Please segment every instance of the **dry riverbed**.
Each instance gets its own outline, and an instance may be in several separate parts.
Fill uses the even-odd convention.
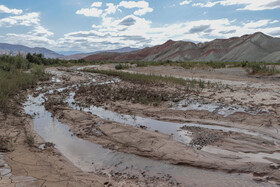
[[[63,68],[49,68],[45,70],[54,77],[49,81],[43,83],[26,95],[27,101],[23,102],[24,97],[20,99],[24,107],[18,106],[19,113],[3,118],[6,125],[1,125],[0,131],[6,134],[0,137],[14,137],[12,146],[8,143],[0,147],[4,150],[13,152],[0,155],[0,164],[7,173],[2,174],[0,185],[7,183],[12,186],[19,184],[38,186],[172,186],[275,186],[280,183],[280,140],[278,132],[280,125],[279,115],[280,111],[280,84],[274,79],[249,77],[239,69],[227,69],[223,71],[211,70],[184,70],[178,67],[160,66],[161,67],[135,68],[123,71],[134,73],[155,74],[191,79],[203,80],[203,86],[200,80],[190,87],[162,82],[156,83],[149,83],[129,80],[122,80],[118,77],[81,71],[81,67]],[[34,145],[27,145],[24,133],[18,133],[21,128],[29,134],[34,137]],[[20,129],[16,124],[7,136],[8,123],[22,124]],[[90,67],[106,70],[114,69],[113,65]]]

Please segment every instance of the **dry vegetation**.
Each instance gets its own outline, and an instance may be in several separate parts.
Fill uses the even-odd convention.
[[[81,96],[86,98],[86,103],[97,105],[100,105],[100,103],[109,102],[124,101],[128,101],[134,103],[139,103],[147,105],[159,106],[161,102],[170,101],[175,98],[179,98],[182,94],[180,91],[174,92],[170,92],[164,85],[161,87],[154,85],[155,86],[141,84],[139,83],[134,84],[128,83],[120,83],[122,84],[110,85],[92,85],[88,87],[81,87],[78,91],[76,95]],[[95,96],[93,97],[87,97],[89,96]]]

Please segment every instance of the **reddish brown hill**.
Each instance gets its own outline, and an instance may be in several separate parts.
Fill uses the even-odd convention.
[[[103,53],[89,56],[84,59],[89,60],[93,60],[116,61],[116,62],[123,61],[164,61],[168,60],[175,61],[263,61],[276,62],[280,61],[280,39],[271,37],[259,32],[251,35],[246,35],[239,37],[235,37],[227,39],[217,39],[210,42],[200,43],[196,44],[191,42],[178,41],[174,41],[170,40],[165,43],[164,44],[135,51],[127,53]]]

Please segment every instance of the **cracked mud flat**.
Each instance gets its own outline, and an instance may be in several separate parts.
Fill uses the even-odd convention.
[[[30,176],[16,176],[12,174],[12,170],[10,166],[5,162],[3,153],[0,153],[0,186],[21,186],[38,186],[37,179],[34,178]]]
[[[101,75],[81,72],[77,72],[75,67],[70,71],[66,69],[58,70],[54,68],[50,70],[54,77],[51,82],[42,84],[33,94],[28,96],[28,100],[25,104],[25,111],[33,117],[34,130],[45,140],[38,144],[42,146],[45,142],[51,142],[55,144],[55,149],[49,148],[42,150],[44,155],[51,149],[53,154],[56,148],[59,152],[55,153],[53,159],[57,157],[61,159],[66,158],[64,168],[71,167],[74,171],[73,178],[77,179],[77,175],[81,175],[80,179],[90,177],[99,182],[100,186],[108,182],[114,186],[172,186],[275,186],[279,178],[279,142],[277,118],[278,110],[277,105],[271,106],[268,102],[261,105],[251,104],[256,108],[270,111],[267,113],[258,113],[253,115],[248,112],[237,112],[226,116],[212,111],[202,110],[175,110],[167,106],[170,102],[163,103],[157,107],[124,101],[99,101],[95,106],[90,103],[86,102],[85,98],[75,94],[80,85],[99,84],[105,84],[117,85],[118,79]],[[215,97],[211,97],[202,92],[199,98],[193,98],[199,101],[202,98],[211,102],[217,101]],[[242,107],[250,109],[251,105],[237,102]],[[93,184],[85,181],[79,186],[89,186]],[[34,177],[34,172],[28,173],[37,180],[42,177]],[[64,170],[64,174],[69,176],[70,170]],[[65,184],[71,180],[65,176]],[[48,104],[49,100],[57,104]],[[65,186],[62,181],[58,186]],[[232,104],[225,101],[219,103]],[[68,161],[72,162],[76,166],[72,166]],[[271,90],[265,90],[270,94]],[[212,135],[218,133],[218,137]]]

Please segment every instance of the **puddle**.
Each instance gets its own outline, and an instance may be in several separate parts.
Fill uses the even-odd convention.
[[[59,83],[63,82],[58,78],[56,77],[52,77],[52,82]]]
[[[98,66],[99,65],[91,65],[87,66],[76,68],[76,70],[80,70],[78,71],[83,70],[87,68],[94,68]]]
[[[247,108],[242,107],[238,106],[227,106],[222,104],[214,103],[204,104],[194,101],[183,100],[178,103],[172,103],[173,106],[176,105],[170,109],[177,110],[181,110],[185,111],[190,110],[196,110],[201,111],[203,110],[208,111],[212,113],[216,113],[225,116],[223,117],[227,117],[238,112],[245,113],[253,115],[263,114],[265,113],[269,113],[269,111],[265,110],[261,110],[261,109],[253,111]]]
[[[62,82],[60,78],[58,78],[63,76],[63,73],[59,71],[53,70],[49,70],[45,72],[48,73],[52,75],[53,75],[51,81],[52,82],[57,83],[61,83]]]
[[[112,79],[114,80],[110,80],[105,82],[97,83],[100,85],[110,84],[114,84],[120,82],[121,82],[121,80],[117,78]]]
[[[144,170],[147,176],[171,176],[174,180],[183,184],[205,186],[223,186],[227,185],[234,186],[263,186],[263,184],[252,181],[250,175],[230,174],[184,166],[179,166],[168,164],[163,162],[128,154],[118,152],[105,149],[100,146],[78,138],[71,133],[68,126],[59,122],[56,118],[51,117],[51,113],[47,112],[42,104],[44,101],[44,94],[41,94],[36,97],[29,95],[24,107],[25,112],[30,115],[36,114],[33,119],[34,127],[35,130],[45,141],[54,143],[56,148],[75,165],[84,171],[91,172],[97,172],[101,171],[105,173],[110,173],[110,171],[125,173],[132,175],[142,176],[141,174]],[[173,129],[168,122],[165,126],[166,132]],[[119,115],[118,119],[122,121],[127,121],[124,116]],[[97,108],[98,113],[101,115],[104,110]],[[143,119],[138,118],[135,122],[139,122]],[[149,121],[151,124],[155,121]],[[158,123],[155,127],[158,127]]]

